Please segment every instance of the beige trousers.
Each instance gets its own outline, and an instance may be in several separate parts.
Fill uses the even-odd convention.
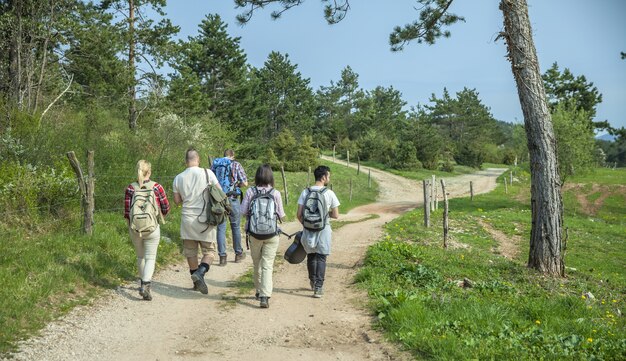
[[[273,288],[273,282],[272,278],[274,261],[279,243],[279,236],[277,235],[269,239],[263,240],[258,240],[251,236],[250,239],[251,256],[253,261],[253,276],[255,289],[258,291],[260,296],[265,297],[271,297]]]
[[[135,249],[137,261],[138,274],[142,281],[146,282],[150,282],[154,272],[155,268],[158,247],[160,239],[160,227],[157,227],[157,229],[151,233],[142,237],[141,237],[135,232],[129,229],[129,234]]]

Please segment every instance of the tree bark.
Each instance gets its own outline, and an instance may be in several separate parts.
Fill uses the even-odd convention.
[[[501,35],[507,40],[508,57],[512,65],[512,70],[516,83],[523,113],[530,157],[531,175],[531,210],[532,224],[528,267],[550,275],[562,275],[563,267],[561,253],[563,215],[562,200],[560,191],[561,183],[558,167],[556,151],[556,143],[535,47],[533,41],[526,0],[502,0],[499,7],[503,11],[505,32]]]
[[[130,84],[129,89],[129,127],[131,130],[135,130],[137,126],[136,96],[135,79],[135,38],[134,31],[135,11],[134,0],[128,0],[129,4],[129,51],[128,55]]]

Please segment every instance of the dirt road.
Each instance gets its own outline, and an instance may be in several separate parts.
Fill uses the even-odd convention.
[[[213,266],[208,274],[209,295],[194,292],[185,263],[158,270],[153,280],[153,302],[141,301],[134,284],[111,291],[91,305],[77,308],[65,317],[47,326],[39,336],[21,344],[15,360],[252,360],[258,361],[295,359],[302,360],[405,360],[411,357],[384,341],[379,333],[371,329],[371,316],[363,309],[367,294],[350,285],[368,246],[381,237],[383,225],[402,213],[419,205],[422,192],[420,183],[372,169],[372,177],[380,184],[380,197],[376,203],[357,208],[345,215],[341,214],[340,220],[358,220],[375,213],[381,217],[346,225],[333,233],[333,252],[328,258],[324,298],[314,299],[308,285],[306,262],[296,266],[281,262],[275,267],[274,290],[269,309],[260,309],[252,293],[241,296],[231,283],[251,267],[251,257],[238,264],[230,262],[226,267]],[[476,194],[491,191],[495,186],[495,179],[504,170],[488,169],[474,174],[446,179],[448,190],[452,197],[468,194],[471,179]],[[289,234],[297,229],[297,224],[291,223],[283,227]],[[279,251],[281,255],[290,242],[283,237]]]

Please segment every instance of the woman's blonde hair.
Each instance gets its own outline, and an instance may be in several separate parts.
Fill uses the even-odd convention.
[[[144,181],[148,178],[148,173],[152,172],[151,171],[151,163],[147,161],[143,160],[139,160],[137,163],[136,167],[137,171],[137,180],[140,186],[143,186]]]

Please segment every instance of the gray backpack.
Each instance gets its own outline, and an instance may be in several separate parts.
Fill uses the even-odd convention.
[[[302,217],[303,217],[303,225],[305,229],[312,231],[321,231],[326,225],[328,221],[328,213],[327,202],[324,193],[328,190],[325,187],[318,190],[314,190],[310,188],[307,188],[308,192],[304,200]]]
[[[137,182],[131,184],[134,190],[130,205],[130,213],[129,217],[130,221],[130,229],[138,233],[140,237],[151,233],[157,229],[159,222],[160,211],[157,205],[155,195],[153,189],[156,183],[152,181],[144,183],[141,187]]]
[[[274,189],[272,188],[266,192],[261,192],[257,187],[253,187],[254,194],[250,202],[249,215],[247,233],[260,240],[272,238],[279,233],[278,222],[278,217],[275,200],[273,196]]]

